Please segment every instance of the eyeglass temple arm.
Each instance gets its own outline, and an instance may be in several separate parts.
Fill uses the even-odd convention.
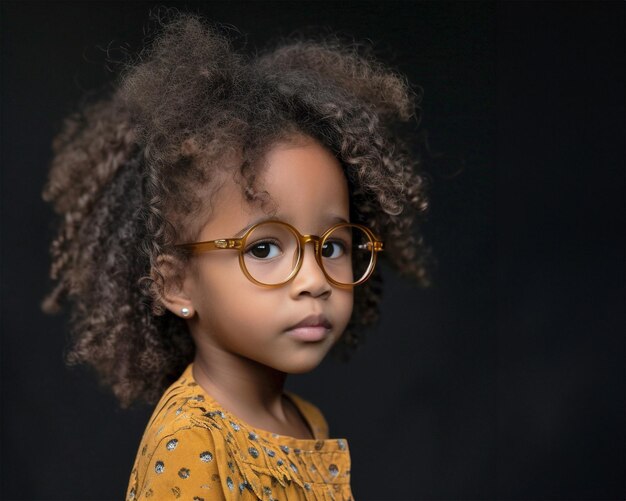
[[[175,247],[177,247],[189,250],[193,252],[200,252],[224,249],[240,249],[242,245],[242,239],[219,239],[217,240],[209,241],[185,244],[180,244]]]
[[[381,241],[376,241],[372,242],[368,242],[364,244],[357,246],[361,249],[372,250],[372,246],[374,251],[378,252],[379,251],[383,251],[384,249],[384,243]]]

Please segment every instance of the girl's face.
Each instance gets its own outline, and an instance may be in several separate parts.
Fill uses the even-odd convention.
[[[328,282],[315,259],[313,243],[306,243],[302,267],[292,280],[277,288],[265,288],[252,283],[240,269],[237,250],[217,250],[196,255],[184,284],[194,316],[189,319],[189,327],[200,354],[205,353],[212,362],[231,356],[245,358],[286,373],[300,373],[310,371],[318,365],[333,345],[339,340],[349,321],[353,306],[353,290],[336,287]],[[310,137],[306,142],[296,144],[280,144],[271,150],[266,158],[267,166],[260,177],[260,189],[268,192],[277,211],[271,217],[290,223],[302,234],[320,235],[340,218],[349,221],[349,199],[347,182],[337,158]],[[198,241],[210,240],[240,236],[243,229],[259,218],[269,216],[265,212],[248,204],[241,195],[241,187],[229,177],[216,195],[211,219],[201,230]],[[286,330],[313,314],[323,314],[332,325],[328,334],[320,341],[303,341],[288,334]]]

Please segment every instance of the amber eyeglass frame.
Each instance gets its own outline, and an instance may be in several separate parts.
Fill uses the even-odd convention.
[[[321,235],[303,235],[293,226],[283,221],[277,220],[265,220],[252,226],[239,238],[230,238],[191,243],[177,244],[175,247],[191,251],[192,255],[214,250],[237,250],[239,254],[239,264],[245,276],[254,283],[262,287],[275,288],[282,286],[294,278],[300,270],[304,256],[305,243],[314,242],[315,256],[316,260],[328,281],[339,288],[350,288],[363,283],[371,276],[376,264],[378,252],[383,251],[383,242],[377,238],[370,229],[362,225],[354,223],[339,223],[330,227]],[[278,284],[265,284],[254,279],[246,268],[244,260],[244,252],[247,238],[257,227],[269,223],[284,225],[298,238],[298,255],[297,262],[287,279]],[[366,246],[371,244],[372,256],[367,269],[362,278],[353,284],[346,284],[338,282],[328,275],[322,263],[321,250],[328,236],[336,229],[343,226],[356,227],[364,231],[371,241]]]

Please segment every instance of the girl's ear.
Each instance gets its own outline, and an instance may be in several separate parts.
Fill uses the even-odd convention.
[[[185,272],[185,268],[179,259],[171,255],[166,254],[158,256],[156,267],[152,268],[151,276],[157,288],[160,300],[164,306],[174,314],[187,319],[192,317],[194,313],[194,309],[189,292],[189,284]]]

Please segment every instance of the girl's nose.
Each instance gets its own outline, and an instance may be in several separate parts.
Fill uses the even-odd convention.
[[[303,248],[303,256],[301,266],[298,272],[292,282],[292,288],[297,296],[303,293],[308,293],[316,297],[331,292],[332,288],[315,256],[315,241],[308,241]]]

